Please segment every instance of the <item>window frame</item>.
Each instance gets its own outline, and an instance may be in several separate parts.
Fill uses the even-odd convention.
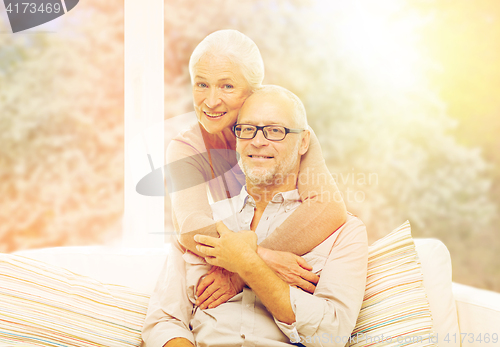
[[[148,159],[149,154],[155,170],[164,167],[164,136],[163,132],[164,108],[164,0],[154,0],[148,1],[147,6],[143,1],[135,0],[124,0],[124,139],[125,164],[124,169],[124,209],[122,242],[123,246],[140,247],[161,247],[165,245],[164,223],[165,219],[164,205],[164,197],[141,196],[136,190],[136,186],[140,179],[151,172],[152,168]]]

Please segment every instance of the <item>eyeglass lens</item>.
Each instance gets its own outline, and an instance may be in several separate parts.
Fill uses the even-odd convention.
[[[261,128],[266,139],[271,140],[282,140],[286,136],[286,132],[284,127],[278,126],[265,126]],[[256,126],[245,125],[243,126],[236,126],[235,131],[236,129],[236,134],[239,138],[244,139],[250,139],[254,138],[258,130]]]

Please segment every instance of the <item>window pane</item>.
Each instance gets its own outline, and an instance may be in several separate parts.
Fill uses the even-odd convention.
[[[12,34],[6,17],[0,18],[0,128],[0,251],[7,252],[25,248],[103,243],[120,236],[123,211],[123,103],[123,73],[124,69],[123,46],[123,0],[105,1],[85,0],[59,18],[40,26]]]

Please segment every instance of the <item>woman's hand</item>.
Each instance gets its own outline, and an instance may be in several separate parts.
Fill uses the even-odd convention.
[[[292,253],[279,251],[270,250],[259,246],[257,252],[264,261],[277,275],[277,276],[290,285],[298,287],[310,293],[314,293],[317,284],[319,280],[319,276],[311,272],[312,268],[303,258]]]
[[[226,302],[240,292],[241,292],[245,284],[244,282],[238,274],[230,272],[220,267],[213,266],[206,276],[202,280],[198,285],[196,293],[198,297],[195,304],[202,309],[210,308],[214,308],[221,304]]]

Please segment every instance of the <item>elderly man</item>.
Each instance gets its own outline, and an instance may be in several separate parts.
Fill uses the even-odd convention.
[[[293,343],[302,343],[308,346],[344,346],[353,330],[362,302],[365,285],[367,261],[367,244],[366,229],[360,220],[350,214],[344,226],[303,257],[312,267],[312,271],[321,276],[313,295],[287,284],[270,269],[257,253],[257,246],[301,204],[297,188],[300,158],[308,150],[309,134],[304,107],[295,95],[281,87],[267,86],[251,94],[241,109],[234,130],[237,137],[237,151],[240,155],[240,165],[246,176],[246,184],[239,195],[231,199],[220,201],[212,205],[214,218],[223,221],[218,223],[219,238],[197,235],[198,251],[207,255],[204,259],[188,251],[184,253],[179,246],[174,248],[151,301],[143,331],[143,338],[148,347],[203,346],[287,346]],[[248,287],[228,301],[214,308],[202,309],[196,306],[196,288],[199,281],[210,269],[213,264],[238,274]]]

